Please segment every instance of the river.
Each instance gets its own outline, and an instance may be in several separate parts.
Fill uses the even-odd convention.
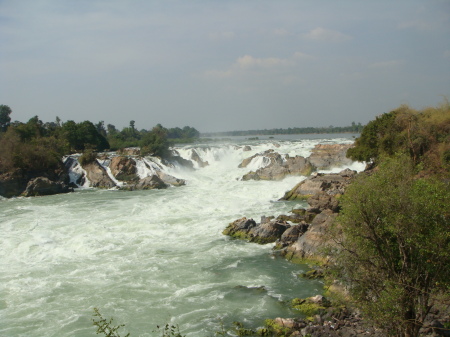
[[[301,279],[297,275],[307,270],[307,266],[292,264],[272,254],[272,245],[259,245],[230,239],[221,233],[228,223],[245,216],[259,221],[261,216],[285,214],[293,208],[307,205],[302,203],[276,201],[302,177],[288,177],[281,181],[244,181],[238,180],[251,168],[238,168],[238,164],[246,157],[271,148],[280,153],[308,156],[315,143],[348,143],[353,141],[352,135],[310,135],[257,140],[233,139],[225,143],[194,146],[202,158],[210,162],[208,166],[191,171],[178,167],[167,168],[168,173],[187,181],[187,185],[163,190],[137,191],[102,190],[85,188],[73,193],[42,197],[2,199],[0,203],[1,232],[0,237],[0,336],[96,336],[92,322],[94,306],[107,318],[114,317],[114,324],[124,324],[132,336],[153,336],[157,325],[178,324],[182,333],[190,337],[212,336],[222,323],[227,325],[240,320],[250,327],[261,326],[266,318],[294,315],[282,302],[297,297],[307,297],[321,292],[321,282]],[[186,158],[192,146],[177,146],[179,153]],[[252,151],[243,151],[243,145],[251,145]],[[361,170],[361,165],[356,163],[352,167]],[[254,162],[252,169],[261,163]]]

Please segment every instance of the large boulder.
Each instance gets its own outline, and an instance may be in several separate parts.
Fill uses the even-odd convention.
[[[95,160],[82,166],[86,173],[91,187],[106,188],[111,188],[116,186],[115,182],[111,179],[105,169]]]
[[[202,168],[209,165],[208,161],[203,161],[196,150],[194,149],[192,149],[191,156],[191,160],[196,161],[198,165],[201,169]]]
[[[297,241],[288,246],[283,253],[288,259],[297,259],[302,260],[306,259],[319,260],[325,260],[326,258],[325,254],[322,250],[325,246],[330,244],[330,238],[326,236],[327,231],[331,226],[338,214],[329,209],[326,209],[316,216],[313,220],[305,233],[298,237]]]
[[[74,190],[67,185],[61,182],[56,182],[52,181],[45,177],[38,177],[29,181],[27,185],[26,189],[23,193],[23,196],[27,197],[34,196],[40,196],[71,192]]]
[[[125,186],[121,187],[121,189],[126,190],[141,190],[160,189],[164,189],[168,187],[168,185],[161,180],[157,175],[151,175],[153,176],[146,177],[138,181],[137,183],[133,184],[129,184]]]
[[[186,182],[184,179],[180,179],[168,174],[161,171],[157,171],[157,174],[160,179],[166,184],[168,184],[174,186],[182,186],[186,184]]]
[[[325,192],[329,195],[335,197],[344,193],[345,189],[351,182],[358,172],[346,169],[336,174],[322,174],[320,173],[310,177],[302,181],[284,195],[280,200],[305,200],[321,192]]]
[[[353,144],[317,144],[313,149],[310,156],[308,158],[312,165],[313,165],[319,169],[329,169],[333,167],[337,167],[351,164],[352,160],[346,157],[347,150],[353,146]]]
[[[136,161],[131,158],[123,156],[112,157],[109,167],[113,176],[118,180],[125,181],[134,181],[140,179],[137,175]]]
[[[244,161],[240,164],[240,167],[246,167],[252,160],[258,156],[263,156],[265,160],[269,162],[266,166],[250,172],[242,177],[243,180],[280,180],[289,175],[310,175],[315,169],[306,158],[299,156],[291,157],[288,155],[283,156],[275,152],[269,152],[270,150],[264,153],[256,155]]]
[[[228,225],[222,233],[231,237],[250,241],[261,244],[272,243],[280,239],[282,235],[290,226],[289,224],[280,222],[272,219],[263,218],[268,220],[258,224],[252,219],[245,218],[238,219]]]

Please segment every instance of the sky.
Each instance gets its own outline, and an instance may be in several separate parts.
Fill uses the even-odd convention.
[[[0,104],[11,106],[11,119],[25,122],[36,115],[45,122],[73,120],[79,122],[86,120],[114,125],[119,129],[129,126],[130,120],[134,120],[137,129],[150,129],[159,123],[168,128],[190,126],[202,132],[299,127],[346,126],[353,122],[365,124],[381,113],[388,112],[405,103],[417,109],[437,105],[450,97],[450,0],[357,0],[351,1],[295,0],[0,0]]]

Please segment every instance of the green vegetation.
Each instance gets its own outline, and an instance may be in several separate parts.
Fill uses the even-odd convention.
[[[72,120],[63,123],[57,116],[55,122],[42,122],[37,115],[25,123],[17,121],[11,123],[11,108],[6,105],[0,105],[0,174],[20,170],[25,171],[56,170],[62,166],[61,158],[65,155],[77,152],[83,152],[81,160],[86,163],[95,159],[95,152],[107,150],[118,150],[128,147],[142,147],[142,155],[152,155],[162,157],[169,155],[169,148],[173,141],[183,142],[194,141],[198,138],[200,133],[194,128],[186,126],[182,129],[178,128],[168,129],[159,124],[149,131],[145,130],[138,131],[135,127],[135,121],[130,121],[129,127],[125,127],[122,131],[117,130],[114,125],[108,124],[105,129],[103,120],[95,124],[89,121],[77,123]]]
[[[337,244],[334,248],[334,270],[347,288],[355,305],[363,310],[365,316],[389,335],[416,337],[431,309],[450,302],[450,187],[448,183],[450,163],[450,106],[447,100],[440,106],[417,111],[405,106],[378,117],[364,128],[353,149],[349,150],[347,155],[353,159],[372,162],[374,169],[368,174],[362,174],[349,186],[340,202],[342,209],[334,225],[333,235]]]
[[[421,164],[423,172],[429,174],[448,174],[450,170],[450,103],[446,100],[437,107],[429,107],[418,111],[404,105],[388,113],[379,116],[364,127],[360,137],[356,139],[354,148],[348,149],[347,156],[354,160],[372,162],[377,165],[383,157],[392,156],[399,152],[408,154],[413,160],[415,166]]]

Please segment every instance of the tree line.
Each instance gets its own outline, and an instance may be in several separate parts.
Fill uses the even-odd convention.
[[[363,124],[359,123],[352,122],[350,126],[334,127],[336,126],[320,127],[297,127],[284,129],[282,128],[265,129],[255,130],[235,131],[217,132],[202,133],[202,136],[208,137],[219,136],[221,137],[226,136],[247,136],[270,135],[276,135],[299,134],[319,134],[326,133],[324,134],[337,133],[360,133],[363,128]]]
[[[44,122],[36,115],[25,123],[17,121],[11,122],[12,109],[6,105],[0,105],[0,174],[16,169],[36,170],[56,167],[62,156],[76,152],[91,151],[119,150],[126,147],[141,147],[141,154],[163,157],[169,155],[169,147],[176,142],[186,142],[193,141],[198,138],[200,134],[195,128],[187,126],[183,128],[165,128],[159,123],[150,130],[142,129],[137,131],[134,120],[130,121],[130,125],[119,131],[112,123],[105,126],[103,120],[95,124],[87,121],[77,123],[72,120],[62,122],[58,116],[54,122]]]

